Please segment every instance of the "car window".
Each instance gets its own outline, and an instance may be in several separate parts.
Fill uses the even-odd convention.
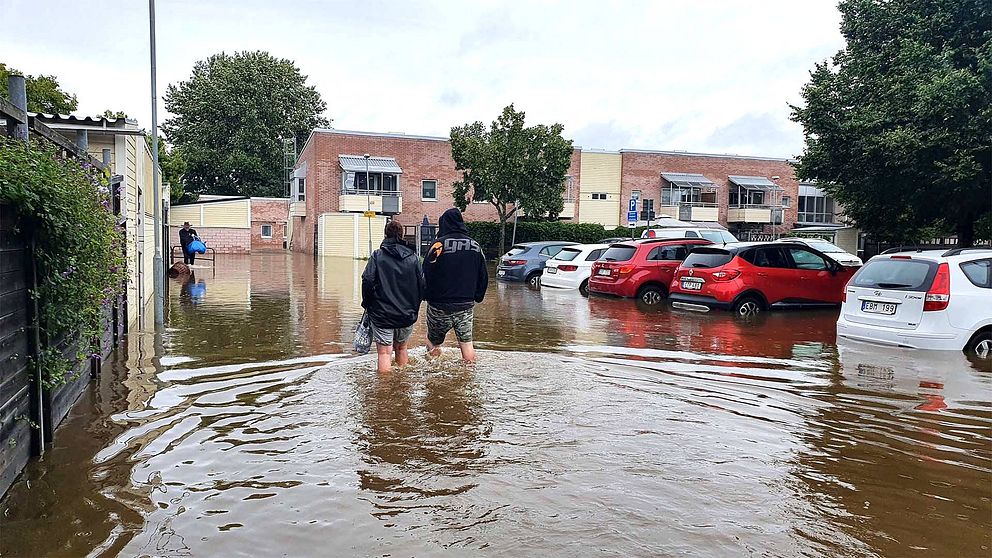
[[[563,248],[563,246],[547,246],[540,250],[540,255],[552,256],[552,257],[558,254]]]
[[[682,267],[689,268],[713,268],[725,265],[732,260],[734,255],[724,250],[701,248],[696,248],[686,257]]]
[[[595,261],[601,258],[607,249],[597,249],[590,252],[590,254],[586,257],[586,261]]]
[[[663,246],[655,247],[649,254],[647,259],[657,261],[679,261],[684,260],[688,252],[687,248],[683,245],[672,245],[670,246]]]
[[[553,259],[557,261],[571,261],[575,259],[582,251],[572,248],[565,248],[555,255]]]
[[[930,287],[937,268],[937,263],[924,260],[899,258],[895,259],[886,258],[882,259],[871,260],[860,269],[851,280],[851,285],[856,287],[878,289],[918,291],[925,291]]]
[[[704,230],[700,231],[700,235],[705,239],[715,243],[720,243],[737,242],[738,240],[733,235],[728,232],[716,230]]]
[[[970,282],[981,288],[992,289],[992,259],[984,259],[980,260],[976,260],[960,264],[960,267]]]
[[[515,256],[523,253],[527,251],[527,247],[521,246],[513,246],[506,254],[506,256]]]
[[[745,252],[740,256],[753,265],[760,267],[773,268],[790,268],[791,266],[785,256],[784,252],[779,247],[760,247]]]
[[[685,237],[692,238],[699,238],[700,236],[699,234],[694,231],[686,231],[685,236]]]
[[[604,254],[602,259],[608,261],[617,261],[615,262],[629,261],[636,251],[635,247],[627,245],[613,245]]]
[[[823,271],[829,269],[827,262],[820,256],[810,251],[797,247],[789,247],[788,251],[791,256],[796,268],[807,270],[814,270]]]

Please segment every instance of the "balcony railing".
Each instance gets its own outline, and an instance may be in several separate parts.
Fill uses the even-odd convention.
[[[363,212],[369,210],[379,213],[394,214],[402,212],[402,197],[399,192],[372,190],[352,190],[350,191],[343,191],[339,197],[339,210],[346,212]]]

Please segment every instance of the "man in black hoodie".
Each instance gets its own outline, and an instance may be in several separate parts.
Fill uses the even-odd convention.
[[[389,372],[391,368],[391,352],[395,351],[397,365],[402,366],[408,362],[407,342],[418,317],[421,303],[425,296],[425,281],[416,252],[402,240],[403,227],[395,220],[387,223],[385,227],[385,237],[379,249],[372,254],[362,276],[362,307],[366,309],[370,319],[373,340],[377,345],[377,372]]]
[[[469,236],[460,211],[451,207],[439,218],[439,236],[432,245],[423,262],[423,269],[427,285],[426,301],[427,299],[428,353],[437,355],[448,331],[454,329],[465,362],[475,362],[475,354],[472,335],[475,303],[483,302],[488,284],[488,272],[480,245]]]

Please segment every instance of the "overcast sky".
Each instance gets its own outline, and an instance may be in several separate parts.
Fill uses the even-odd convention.
[[[529,123],[563,123],[566,135],[585,148],[682,150],[788,157],[802,152],[802,130],[788,119],[788,103],[800,103],[800,89],[814,63],[831,55],[843,46],[835,0],[771,1],[644,1],[476,2],[452,1],[157,0],[158,76],[160,98],[168,84],[188,78],[195,61],[221,51],[264,50],[293,60],[325,99],[334,128],[447,136],[450,127],[477,120],[491,122],[510,101],[527,112]],[[0,0],[0,60],[28,74],[56,74],[65,89],[79,96],[79,114],[97,114],[106,109],[122,110],[150,128],[150,103],[147,3],[137,0]],[[167,118],[160,100],[160,119]]]

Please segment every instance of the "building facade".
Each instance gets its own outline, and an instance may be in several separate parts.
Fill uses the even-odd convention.
[[[837,222],[839,208],[814,184],[799,184],[789,159],[681,152],[625,149],[617,151],[575,149],[573,154],[564,192],[564,209],[558,219],[601,224],[608,230],[618,226],[648,225],[648,218],[668,217],[694,223],[723,226],[743,238],[782,234],[806,224],[827,225]],[[372,212],[400,219],[404,225],[415,225],[425,218],[433,224],[444,210],[453,206],[452,185],[463,177],[456,168],[447,138],[422,136],[316,129],[303,147],[291,182],[290,243],[292,250],[313,253],[320,244],[320,215]],[[495,209],[486,202],[470,204],[465,213],[466,220],[497,220]]]
[[[288,225],[291,200],[287,198],[247,197],[211,195],[201,195],[196,202],[172,206],[169,212],[170,250],[173,256],[181,258],[178,233],[184,222],[189,222],[208,247],[218,254],[248,254],[254,251],[281,250],[287,247],[289,235]]]

